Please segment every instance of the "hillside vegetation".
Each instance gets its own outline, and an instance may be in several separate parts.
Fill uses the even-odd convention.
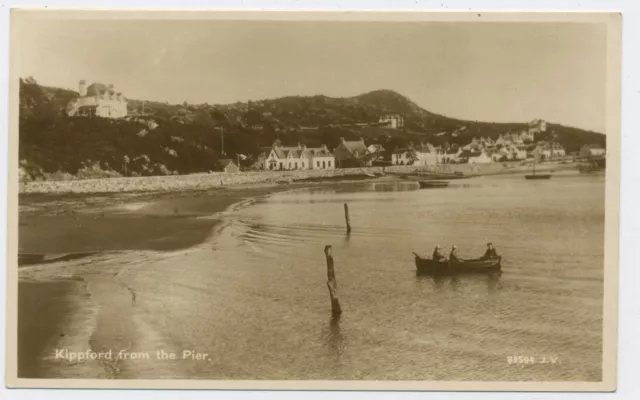
[[[249,167],[262,146],[269,146],[278,139],[287,146],[302,143],[312,146],[326,144],[331,148],[337,146],[341,137],[352,140],[364,137],[367,143],[379,143],[388,148],[406,145],[410,142],[428,141],[436,145],[447,143],[467,144],[474,137],[482,136],[495,138],[502,133],[526,129],[527,123],[496,123],[458,120],[435,114],[421,108],[404,96],[389,90],[380,90],[349,98],[332,98],[324,96],[290,97],[224,105],[188,104],[174,105],[160,102],[129,100],[129,113],[138,116],[120,120],[66,116],[66,107],[79,93],[68,90],[41,86],[32,77],[20,81],[20,149],[21,179],[62,179],[125,175],[129,176],[148,175],[183,174],[216,170],[220,158],[234,158],[238,155],[248,156],[242,167]],[[570,152],[578,150],[584,144],[605,145],[605,135],[555,124],[548,124],[548,132],[535,140],[555,138]],[[399,114],[405,119],[405,128],[398,130],[377,126],[378,119],[385,114]]]

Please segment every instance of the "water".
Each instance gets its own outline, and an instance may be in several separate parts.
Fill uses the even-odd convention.
[[[560,173],[549,181],[525,181],[522,176],[486,177],[452,182],[450,188],[421,190],[412,182],[364,183],[305,189],[277,194],[225,212],[226,224],[219,234],[196,248],[126,269],[117,276],[137,298],[130,314],[137,333],[132,349],[150,351],[163,350],[180,352],[186,349],[209,353],[206,361],[181,360],[164,362],[130,363],[122,366],[119,378],[174,377],[212,379],[523,380],[548,381],[601,381],[604,241],[604,177]],[[481,276],[439,281],[416,275],[412,252],[430,254],[436,243],[447,249],[456,243],[463,257],[478,257],[489,240],[503,257],[504,274],[497,280]],[[332,244],[343,314],[340,320],[331,320],[323,246]],[[512,365],[506,360],[508,356],[547,357],[547,364]],[[345,235],[343,203],[349,203],[353,233]]]

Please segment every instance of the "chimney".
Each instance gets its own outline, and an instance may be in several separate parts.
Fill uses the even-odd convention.
[[[112,84],[108,84],[108,89],[111,91],[115,90],[114,89],[114,85]]]
[[[345,141],[344,137],[341,137],[340,140],[341,143],[345,143]]]
[[[302,150],[302,146],[298,141],[298,150]]]
[[[327,150],[327,148],[326,144],[322,144],[321,146],[322,150],[326,152]]]
[[[85,97],[87,94],[87,89],[86,80],[80,80],[79,83],[79,93],[80,97]]]

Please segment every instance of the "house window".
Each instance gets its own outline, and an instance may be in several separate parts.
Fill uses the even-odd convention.
[[[322,168],[323,168],[327,167],[325,165],[325,161],[323,161],[322,164]]]
[[[320,165],[320,161],[317,161],[317,166],[319,169]]]
[[[328,161],[328,167],[331,168],[331,161]]]
[[[294,167],[296,170],[298,168],[298,164],[299,163],[295,162]]]

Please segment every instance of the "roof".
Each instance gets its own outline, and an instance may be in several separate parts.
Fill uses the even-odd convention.
[[[326,156],[328,157],[333,155],[331,151],[326,148],[326,146],[314,148],[303,146],[283,147],[285,146],[274,146],[270,147],[264,147],[260,149],[268,156],[273,150],[275,153],[277,158],[281,159],[285,159],[290,156],[293,158],[302,158],[305,153],[312,156]]]
[[[436,153],[436,149],[432,146],[430,147],[426,145],[425,146],[421,146],[412,148],[395,148],[393,152],[394,154],[398,154],[407,152],[413,150],[414,150],[418,153]]]
[[[425,144],[419,144],[421,145],[415,147],[416,151],[423,153],[431,153],[436,152],[436,150],[434,146],[432,144],[428,143],[423,143]]]
[[[362,140],[358,140],[360,141],[343,141],[341,144],[352,154],[356,152],[357,151],[360,155],[364,155],[367,151],[367,148]]]
[[[292,147],[288,147],[276,146],[268,149],[269,153],[272,149],[276,154],[279,159],[285,159],[290,155],[294,158],[301,158],[302,154],[306,151],[308,152],[310,149],[306,148]]]
[[[113,94],[116,92],[112,89],[108,89],[110,88],[106,85],[101,83],[96,82],[87,87],[87,96],[96,96],[100,95],[105,92],[109,92]]]
[[[217,162],[220,167],[225,168],[231,164],[235,166],[235,164],[232,159],[219,159]]]
[[[332,156],[333,154],[326,148],[307,148],[308,151],[314,156]]]
[[[482,152],[480,151],[475,151],[464,150],[460,155],[460,157],[465,158],[473,157],[477,157],[482,155]]]

